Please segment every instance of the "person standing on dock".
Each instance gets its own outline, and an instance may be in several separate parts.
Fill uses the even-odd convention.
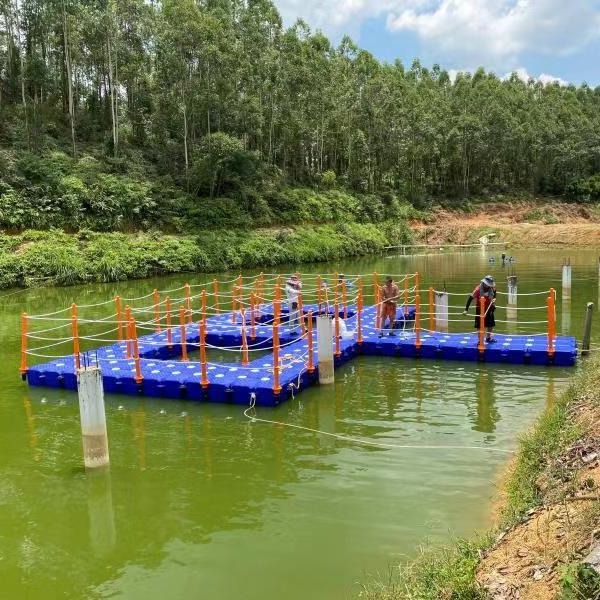
[[[476,305],[475,328],[479,330],[480,324],[480,312],[481,308],[480,303],[482,297],[484,300],[484,324],[486,332],[486,343],[494,343],[493,330],[495,323],[494,310],[495,312],[496,288],[494,278],[490,275],[486,275],[474,290],[469,297],[463,314],[467,316],[470,305],[474,300]]]
[[[299,319],[300,317],[298,313],[299,303],[299,298],[302,288],[302,284],[297,275],[294,274],[288,279],[285,286],[287,303],[288,303],[289,315],[288,321],[290,332],[295,333],[300,323]]]
[[[389,336],[394,336],[393,330],[396,318],[397,306],[397,301],[400,295],[399,287],[394,283],[393,278],[390,276],[387,277],[385,285],[381,289],[382,312],[381,313],[381,330],[380,337],[383,337],[383,331],[386,325],[386,322],[389,318],[389,325],[390,331]]]

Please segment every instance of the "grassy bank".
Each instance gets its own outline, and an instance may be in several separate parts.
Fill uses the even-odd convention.
[[[368,584],[361,596],[370,600],[417,600],[508,598],[586,600],[600,598],[600,578],[580,563],[598,537],[600,521],[600,358],[586,364],[554,406],[545,411],[534,428],[522,438],[509,476],[503,486],[503,507],[498,528],[475,540],[459,540],[447,548],[424,551],[414,563],[400,566],[387,581]]]
[[[215,272],[241,268],[324,261],[379,252],[387,245],[410,241],[411,233],[405,221],[374,223],[343,223],[246,231],[226,230],[201,231],[191,236],[167,235],[152,232],[132,234],[118,233],[100,233],[83,230],[76,234],[68,234],[62,231],[27,231],[18,235],[0,234],[0,288],[42,285],[69,285],[88,282],[108,282],[182,272]]]

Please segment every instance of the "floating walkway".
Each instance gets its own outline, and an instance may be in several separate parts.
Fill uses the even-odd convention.
[[[207,285],[194,297],[191,286],[185,286],[177,325],[172,325],[171,299],[163,299],[154,291],[152,305],[136,309],[129,306],[121,313],[121,299],[115,298],[116,314],[97,319],[82,319],[79,315],[84,307],[70,307],[71,315],[23,316],[23,356],[21,372],[31,386],[77,389],[76,369],[84,363],[102,368],[104,388],[107,393],[150,396],[247,405],[253,398],[257,405],[274,406],[319,380],[318,334],[313,324],[317,315],[329,314],[339,335],[331,340],[335,368],[359,355],[519,364],[573,366],[577,357],[576,338],[555,336],[551,322],[546,334],[497,335],[493,344],[484,343],[482,330],[469,333],[435,331],[434,305],[425,314],[421,313],[417,274],[398,280],[404,283],[404,304],[399,307],[393,335],[381,330],[379,303],[363,307],[362,283],[358,277],[341,283],[334,276],[334,304],[329,303],[328,290],[321,278],[310,288],[302,291],[303,295],[314,296],[317,302],[299,307],[303,317],[295,328],[290,327],[289,311],[281,300],[282,276],[277,277],[273,300],[267,303],[264,275],[248,283],[237,278],[230,294],[218,294],[218,282],[211,283],[212,307],[207,306]],[[28,365],[31,356],[40,356],[39,348],[31,348],[34,340],[44,340],[41,350],[72,343],[74,352],[38,364]],[[215,349],[241,355],[242,362],[210,362],[206,353]],[[109,331],[82,337],[80,331],[88,325],[116,325]],[[68,328],[71,335],[58,338],[54,344],[47,345],[48,332]],[[60,323],[33,333],[30,324],[39,325],[40,320]],[[153,318],[136,325],[134,316],[150,312]],[[108,344],[102,344],[112,331],[122,338]],[[218,306],[225,301],[232,302],[232,310],[223,313]],[[429,330],[421,329],[421,323],[428,315],[433,325]],[[155,329],[152,333],[138,336],[137,329]],[[193,303],[199,300],[203,303],[199,310],[193,310]],[[378,289],[375,281],[373,296],[378,301]],[[351,285],[353,289],[352,299],[346,287]],[[189,356],[199,350],[200,357]]]

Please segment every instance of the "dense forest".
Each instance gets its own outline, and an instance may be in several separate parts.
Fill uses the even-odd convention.
[[[521,81],[516,74],[505,80],[483,70],[458,75],[454,82],[441,67],[382,63],[345,37],[336,48],[329,39],[300,21],[286,29],[274,4],[268,0],[0,0],[0,226],[17,230],[34,226],[89,227],[102,230],[160,226],[177,231],[184,221],[205,226],[262,225],[294,221],[328,221],[329,210],[311,191],[341,194],[333,203],[352,197],[358,219],[374,222],[395,216],[402,201],[421,207],[436,198],[490,197],[503,194],[562,195],[581,201],[600,200],[600,89]],[[300,197],[291,188],[304,188]]]

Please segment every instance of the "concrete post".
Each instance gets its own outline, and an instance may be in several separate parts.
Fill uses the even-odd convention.
[[[79,402],[85,469],[94,469],[109,466],[109,455],[104,400],[101,369],[97,367],[78,369],[77,375]]]
[[[318,355],[318,362],[319,384],[334,384],[334,373],[333,332],[332,321],[328,315],[317,316],[317,333]]]
[[[442,332],[448,332],[448,292],[439,292],[435,291],[435,314],[436,330]]]
[[[585,316],[583,337],[582,344],[582,355],[588,355],[590,348],[591,328],[592,324],[593,308],[593,303],[587,303]]]

